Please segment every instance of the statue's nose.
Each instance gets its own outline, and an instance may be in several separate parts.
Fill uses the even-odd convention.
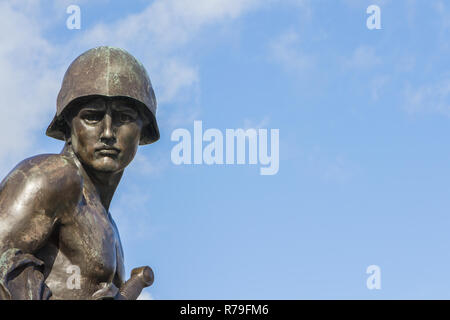
[[[107,112],[104,117],[103,120],[103,128],[101,136],[101,139],[108,140],[114,139],[115,138],[113,124],[111,113]]]

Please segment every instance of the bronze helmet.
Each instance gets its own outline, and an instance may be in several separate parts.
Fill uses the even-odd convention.
[[[148,75],[142,64],[129,53],[123,49],[106,46],[101,46],[89,50],[82,54],[73,61],[66,72],[57,99],[57,111],[46,132],[48,136],[61,140],[65,140],[65,126],[60,117],[64,110],[75,100],[92,96],[121,97],[131,98],[140,105],[145,117],[150,121],[142,129],[140,145],[150,144],[158,140],[160,136],[156,120],[156,113],[157,105],[155,95]]]

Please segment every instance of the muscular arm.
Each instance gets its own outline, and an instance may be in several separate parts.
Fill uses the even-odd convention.
[[[80,194],[80,187],[81,179],[71,165],[57,155],[44,155],[25,160],[16,167],[3,181],[0,186],[0,298],[7,299],[39,299],[48,297],[49,291],[43,282],[44,278],[42,272],[44,268],[43,263],[33,255],[38,250],[45,245],[57,222],[60,212],[75,204]]]

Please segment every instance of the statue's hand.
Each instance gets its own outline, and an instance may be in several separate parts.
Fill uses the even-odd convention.
[[[92,295],[92,299],[97,300],[110,300],[117,299],[117,295],[119,294],[119,289],[112,282],[110,283],[103,282],[99,284],[102,288],[98,290]]]
[[[151,268],[147,266],[142,266],[144,267],[135,268],[132,270],[130,279],[123,284],[120,289],[120,293],[121,299],[130,300],[136,300],[139,295],[144,288],[152,285],[154,281],[154,274]]]
[[[147,266],[142,266],[144,267],[134,268],[131,273],[130,279],[125,282],[119,290],[113,283],[108,283],[104,282],[100,284],[102,288],[98,290],[92,295],[92,299],[97,300],[136,300],[139,295],[144,288],[152,285],[154,280],[154,276],[153,272],[151,268]]]

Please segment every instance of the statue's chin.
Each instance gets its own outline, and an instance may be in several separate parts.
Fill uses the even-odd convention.
[[[113,173],[123,169],[118,162],[118,160],[107,156],[105,156],[95,160],[90,167],[95,170],[97,171],[104,172],[108,172]]]

